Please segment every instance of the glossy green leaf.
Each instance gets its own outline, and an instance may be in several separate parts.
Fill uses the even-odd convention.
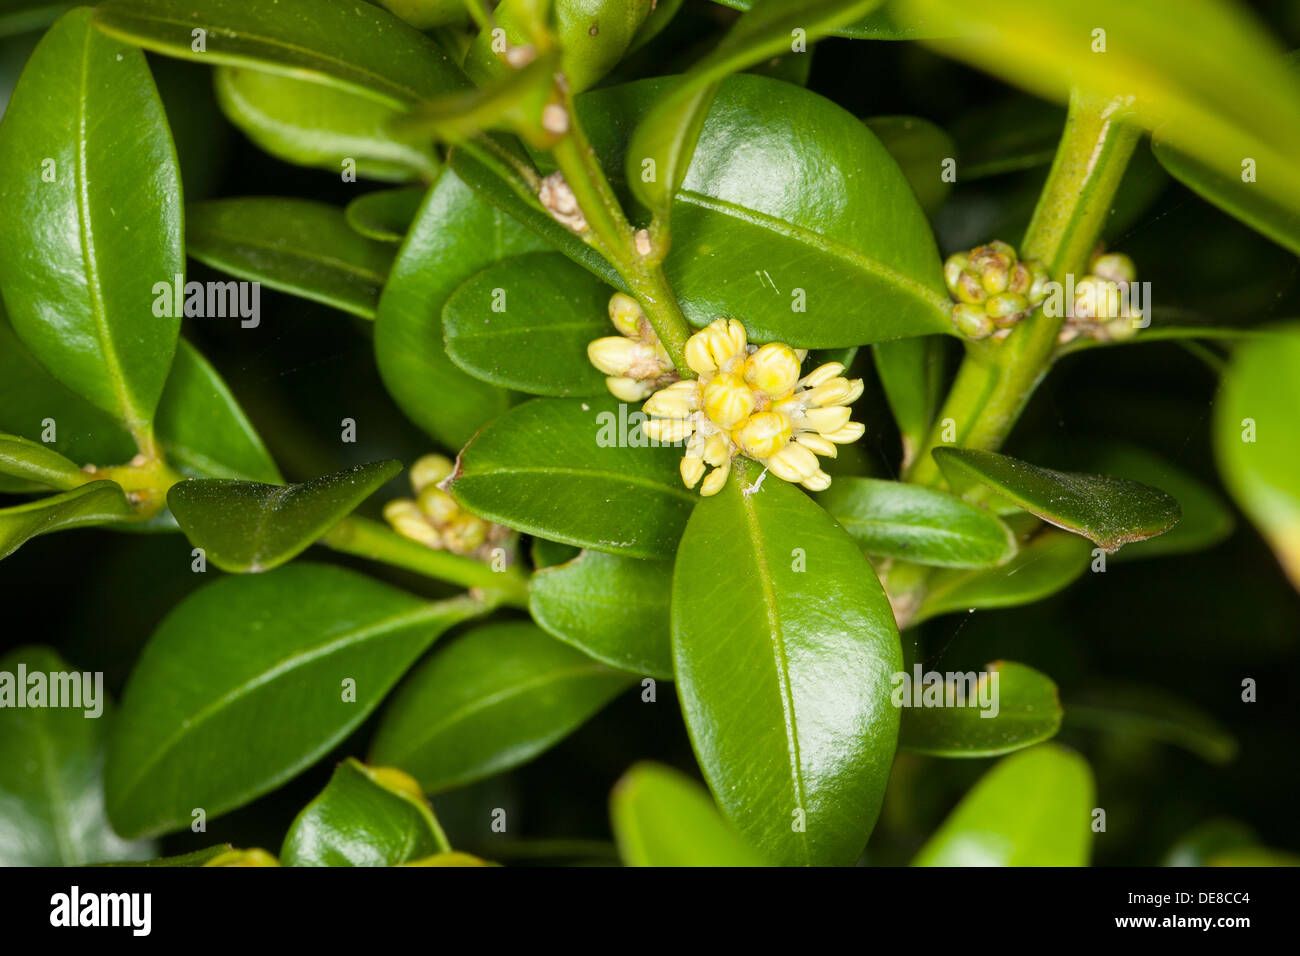
[[[941,402],[946,358],[946,339],[941,336],[920,336],[879,343],[872,347],[874,364],[892,414],[899,429],[902,445],[902,465],[905,469],[912,462],[918,448],[922,448]]]
[[[1085,536],[1111,553],[1127,543],[1147,539],[1171,529],[1181,516],[1177,501],[1166,493],[1131,480],[1041,468],[992,452],[969,449],[939,448],[932,452],[949,482],[961,491],[975,483],[992,489],[998,496],[1054,525]]]
[[[1095,794],[1092,773],[1085,760],[1070,750],[1053,744],[1046,744],[1000,760],[962,800],[914,859],[915,866],[1086,866],[1092,849],[1090,827]]]
[[[629,49],[658,0],[554,0],[556,36],[563,50],[563,64],[565,75],[575,92],[589,89],[612,69]]]
[[[857,39],[890,40],[904,40],[943,35],[947,32],[939,18],[916,18],[903,9],[903,4],[896,0],[886,0],[879,8],[852,22],[831,31],[831,35]],[[713,0],[721,5],[744,11],[751,10],[755,0]]]
[[[587,344],[600,337],[615,334],[607,314],[610,288],[559,253],[534,253],[507,259],[472,276],[450,296],[442,313],[447,355],[465,372],[493,384],[535,394],[559,396],[607,394],[604,377],[587,358]]]
[[[863,120],[898,164],[925,212],[931,216],[941,206],[951,189],[952,183],[943,177],[944,161],[958,157],[953,139],[941,128],[925,119],[909,116],[878,116]]]
[[[587,399],[537,399],[515,407],[484,430],[463,450],[447,489],[463,507],[489,520],[556,541],[633,557],[653,558],[672,556],[698,495],[683,487],[679,471],[680,448],[652,448],[638,424],[643,413],[607,397]]]
[[[669,562],[640,560],[592,551],[584,551],[566,563],[537,572],[530,581],[529,610],[535,622],[547,632],[611,667],[661,679],[673,678],[669,622],[669,596],[673,568]]]
[[[90,481],[73,490],[5,508],[0,508],[0,559],[7,557],[32,538],[45,534],[88,526],[132,520],[134,514],[120,486],[110,480]]]
[[[532,536],[529,553],[535,569],[541,569],[556,566],[567,562],[575,558],[581,553],[581,549],[575,546],[563,543],[551,541],[542,537]]]
[[[1265,537],[1294,586],[1300,589],[1300,425],[1296,413],[1300,406],[1300,330],[1287,326],[1291,334],[1249,343],[1238,348],[1224,377],[1215,409],[1214,431],[1216,455],[1223,480],[1234,499]]]
[[[1294,244],[1300,193],[1300,170],[1293,161],[1300,152],[1300,76],[1259,22],[1238,5],[1217,0],[1147,0],[1143,4],[1116,0],[1059,0],[1048,5],[1034,0],[1002,0],[996,5],[969,4],[966,0],[906,0],[906,12],[943,19],[951,28],[954,39],[935,42],[939,50],[967,61],[1037,93],[1062,100],[1071,86],[1103,99],[1121,98],[1127,112],[1169,147],[1185,153],[1199,168],[1174,160],[1171,172],[1189,176],[1233,213],[1280,242],[1286,234]],[[1256,182],[1237,189],[1248,167],[1255,172]]]
[[[375,317],[380,294],[392,263],[392,246],[362,237],[347,224],[343,210],[315,201],[280,198],[244,198],[204,201],[188,208],[187,251],[191,257],[221,271],[370,319]]]
[[[393,123],[404,111],[375,102],[372,97],[307,80],[249,69],[219,67],[214,74],[217,99],[225,116],[263,150],[283,160],[300,165],[327,169],[338,175],[351,171],[359,178],[401,182],[419,178],[431,181],[440,166],[428,137],[396,130]]]
[[[689,321],[704,326],[721,315],[741,316],[754,341],[782,340],[799,347],[836,348],[929,333],[951,332],[950,302],[942,281],[940,260],[925,215],[893,158],[863,123],[822,96],[781,81],[748,74],[727,78],[718,89],[673,207],[671,247],[663,267]],[[578,111],[595,149],[611,169],[623,159],[639,181],[644,155],[625,143],[628,131],[670,92],[673,79],[651,79],[589,93],[578,99]]]
[[[98,687],[90,672],[74,672],[51,648],[28,646],[9,651],[0,662],[0,866],[78,866],[100,861],[146,859],[154,850],[148,842],[122,840],[113,832],[104,810],[103,780],[104,744],[113,715],[99,674]],[[66,698],[69,706],[50,706],[57,687],[74,696]],[[30,706],[39,687],[43,704]],[[78,683],[64,683],[65,674]]]
[[[725,37],[678,81],[661,91],[661,96],[641,120],[633,133],[627,155],[627,177],[637,198],[658,215],[666,216],[674,194],[682,185],[710,106],[722,78],[790,50],[793,31],[800,30],[810,40],[880,5],[881,0],[810,0],[793,7],[785,0],[756,0],[754,10],[739,19]],[[653,162],[654,178],[643,176],[646,160]]]
[[[981,570],[947,570],[932,576],[923,601],[911,624],[939,614],[983,608],[1001,608],[1036,602],[1068,586],[1088,568],[1092,550],[1089,541],[1071,533],[1047,529],[1020,547],[1016,556],[1000,567]]]
[[[370,751],[370,762],[398,767],[412,774],[427,793],[452,789],[531,760],[568,735],[632,683],[633,678],[606,667],[555,640],[530,623],[512,622],[480,626],[439,651],[411,675],[386,711]]]
[[[255,573],[273,569],[297,556],[402,469],[398,461],[383,461],[356,467],[299,484],[284,486],[223,479],[193,479],[175,484],[168,493],[168,505],[192,544],[204,550],[208,559],[220,569],[238,573]]]
[[[0,280],[14,331],[29,349],[66,386],[127,425],[138,440],[145,441],[176,347],[180,317],[155,314],[153,284],[183,274],[181,189],[174,147],[158,95],[142,54],[92,29],[90,9],[81,8],[62,17],[34,50],[0,124],[0,167],[8,171],[0,182],[0,218],[8,229],[0,250]]]
[[[761,468],[738,458],[731,478],[720,494],[700,500],[683,537],[674,570],[672,601],[672,644],[678,691],[697,758],[723,812],[751,842],[776,863],[854,864],[876,820],[895,747],[900,713],[890,702],[890,676],[901,669],[902,659],[893,612],[871,568],[853,540],[798,488],[770,477],[749,495]]]
[[[0,434],[0,473],[56,489],[69,490],[86,483],[87,477],[76,464],[45,445],[17,436]]]
[[[1221,765],[1231,762],[1238,752],[1238,741],[1214,718],[1177,696],[1156,687],[1112,682],[1102,687],[1068,699],[1066,720],[1069,725],[1104,732],[1124,740],[1146,739],[1179,747],[1212,764]]]
[[[891,481],[841,476],[817,500],[847,530],[867,554],[897,558],[919,564],[947,567],[980,568],[1003,564],[1016,553],[1016,542],[1010,530],[990,511],[942,491]]]
[[[285,866],[394,866],[450,850],[447,840],[413,779],[390,768],[372,768],[350,758],[338,766],[325,789],[307,805],[290,826],[279,856]]]
[[[189,826],[193,808],[204,808],[209,820],[272,790],[321,758],[360,725],[402,675],[445,629],[482,611],[478,602],[463,598],[432,604],[349,571],[321,565],[298,564],[264,575],[220,579],[189,596],[166,617],[141,654],[127,686],[110,748],[106,777],[109,814],[119,831],[128,835],[166,832]]]
[[[153,867],[199,867],[204,866],[232,852],[232,844],[226,843],[187,853],[135,862],[102,862],[94,865],[105,867],[124,867],[128,866]]]
[[[499,865],[463,852],[451,851],[432,855],[421,859],[399,865],[409,867],[490,867]]]
[[[443,345],[442,308],[456,287],[482,269],[506,257],[542,249],[544,245],[527,230],[475,194],[448,169],[428,193],[395,262],[380,301],[374,336],[375,357],[385,386],[406,415],[437,440],[456,450],[482,426],[508,407],[508,394],[459,370],[446,355]]]
[[[1022,749],[1054,737],[1061,724],[1062,710],[1055,683],[1045,675],[1025,665],[1001,660],[988,665],[979,675],[977,684],[954,685],[954,701],[959,690],[967,703],[963,706],[916,706],[918,698],[924,703],[924,682],[918,691],[916,682],[895,686],[896,700],[903,700],[899,745],[902,750],[935,756],[969,758],[995,756]]]
[[[212,64],[234,65],[312,81],[359,93],[400,108],[422,99],[469,85],[467,79],[436,43],[385,10],[368,3],[338,3],[333,0],[280,0],[267,4],[250,4],[242,0],[109,0],[95,8],[95,24],[105,32],[156,52]],[[195,28],[205,31],[202,51],[196,48]]]
[[[379,0],[381,5],[414,27],[424,30],[441,25],[462,22],[466,16],[466,0]]]
[[[617,783],[611,796],[611,821],[622,861],[628,866],[665,867],[750,867],[767,865],[761,856],[722,818],[706,791],[676,771],[653,763],[641,763],[629,770]]]
[[[349,226],[361,235],[373,240],[384,242],[401,242],[411,227],[427,191],[424,187],[405,187],[368,193],[350,202],[345,209],[345,218]]]
[[[223,380],[194,348],[181,339],[157,413],[156,433],[172,465],[190,474],[277,482],[281,480],[273,460]],[[127,462],[135,453],[133,442],[123,426],[55,380],[18,341],[0,313],[0,428],[41,443],[79,464],[111,465]]]

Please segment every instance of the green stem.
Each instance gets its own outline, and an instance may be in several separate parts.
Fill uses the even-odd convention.
[[[1069,113],[1054,163],[1021,247],[1021,257],[1044,262],[1055,281],[1064,282],[1067,275],[1082,276],[1111,210],[1111,204],[1138,138],[1139,129],[1123,121],[1124,107],[1119,101],[1094,99],[1075,92],[1071,97]],[[1053,316],[1040,309],[1026,318],[1004,342],[985,341],[969,343],[966,357],[926,443],[906,477],[910,482],[938,485],[943,479],[930,452],[940,444],[991,450],[1000,448],[1050,365],[1064,316]],[[956,441],[944,442],[945,422],[951,426]]]
[[[467,588],[478,588],[501,604],[522,608],[527,606],[528,579],[514,566],[499,572],[480,562],[448,552],[435,550],[397,534],[386,526],[354,515],[345,519],[320,539],[319,543],[338,551],[385,563]]]

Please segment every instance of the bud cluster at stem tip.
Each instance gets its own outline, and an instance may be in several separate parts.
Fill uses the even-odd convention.
[[[485,560],[493,549],[509,537],[509,529],[490,523],[462,509],[451,496],[437,486],[453,472],[453,463],[442,455],[430,454],[420,458],[410,467],[410,481],[416,499],[400,498],[389,501],[383,509],[384,517],[393,529],[404,536],[432,548]]]
[[[1045,298],[1050,275],[1042,264],[1033,260],[1019,260],[1015,249],[1007,243],[996,240],[969,251],[957,253],[949,257],[944,264],[945,285],[957,303],[951,312],[955,329],[966,338],[983,339],[991,336],[996,340],[1004,339],[1015,325],[1028,315]]]

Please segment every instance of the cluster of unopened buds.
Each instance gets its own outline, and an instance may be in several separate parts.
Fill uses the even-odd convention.
[[[755,460],[779,478],[818,492],[830,486],[831,478],[820,466],[819,456],[837,457],[837,445],[856,441],[864,432],[863,424],[850,421],[850,406],[863,392],[863,381],[846,379],[842,363],[826,363],[801,378],[801,364],[807,353],[776,341],[762,346],[749,345],[744,326],[737,320],[720,319],[690,337],[684,350],[687,363],[699,377],[675,382],[655,392],[642,407],[649,418],[641,424],[648,437],[663,444],[687,442],[679,472],[688,489],[699,485],[702,496],[715,495],[725,485],[733,458],[738,454]]]
[[[486,561],[492,551],[510,536],[510,531],[463,510],[438,484],[453,472],[453,463],[443,456],[430,454],[418,459],[410,468],[410,481],[415,498],[400,498],[389,501],[383,509],[384,517],[395,531],[428,547]]]
[[[999,341],[1009,335],[1013,327],[1032,312],[1046,297],[1050,275],[1044,265],[1034,260],[1019,260],[1015,249],[1005,242],[994,241],[967,252],[955,253],[944,262],[944,276],[947,289],[957,302],[952,311],[952,319],[955,329],[964,336],[973,339],[993,338]]]
[[[593,365],[605,375],[607,387],[614,396],[625,402],[641,401],[659,389],[679,379],[671,360],[637,301],[626,294],[616,293],[610,299],[608,309],[610,319],[621,334],[594,340],[588,346],[588,356]]]
[[[1073,303],[1059,334],[1059,341],[1063,344],[1079,336],[1086,336],[1102,341],[1115,341],[1133,337],[1142,326],[1144,316],[1139,302],[1131,293],[1136,286],[1136,268],[1132,259],[1125,254],[1105,251],[1100,245],[1091,257],[1088,274],[1074,284]]]

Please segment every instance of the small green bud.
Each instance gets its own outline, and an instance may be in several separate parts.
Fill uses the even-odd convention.
[[[963,303],[954,307],[952,313],[954,326],[959,333],[971,339],[983,339],[993,333],[995,327],[993,319],[982,309],[972,305]]]
[[[992,240],[987,246],[996,252],[1006,256],[1009,260],[1014,262],[1017,258],[1017,253],[1014,247],[1004,241],[998,240]]]
[[[983,302],[987,297],[987,292],[977,277],[969,272],[963,271],[958,279],[955,295],[961,302],[969,304]]]
[[[1009,292],[991,296],[985,304],[986,313],[1000,329],[1016,324],[1021,319],[1028,309],[1028,303],[1024,297],[1014,293]]]
[[[1133,319],[1126,317],[1121,317],[1106,322],[1104,327],[1105,337],[1113,341],[1124,341],[1136,335],[1138,330],[1134,325]]]
[[[963,272],[969,263],[969,255],[965,253],[955,253],[944,262],[944,273],[945,283],[951,295],[957,296],[958,283]]]
[[[1027,295],[1033,280],[1032,272],[1026,262],[1017,262],[1011,273],[1008,285],[1008,292],[1023,296]]]
[[[1030,304],[1036,305],[1046,297],[1048,284],[1052,281],[1051,276],[1045,265],[1036,260],[1029,260],[1028,263],[1031,275],[1031,282],[1026,297]]]
[[[1121,253],[1107,253],[1094,257],[1089,270],[1093,274],[1121,284],[1136,281],[1136,267],[1131,257]]]

